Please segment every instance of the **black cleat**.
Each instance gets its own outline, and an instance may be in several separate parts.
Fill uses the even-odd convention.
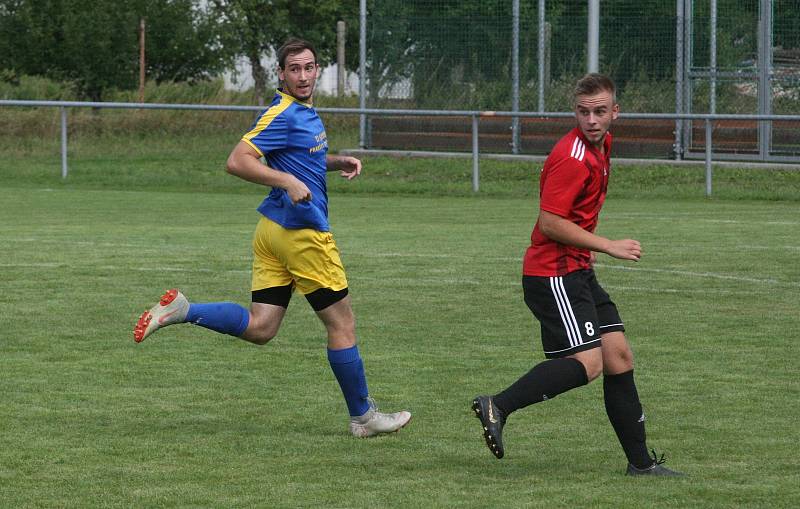
[[[662,465],[665,461],[663,453],[659,459],[657,455],[653,450],[653,463],[648,467],[641,469],[629,463],[626,471],[626,475],[631,476],[655,476],[678,477],[683,477],[685,474],[669,469]]]
[[[483,434],[487,446],[498,460],[504,457],[504,450],[502,440],[502,430],[506,420],[505,416],[500,411],[493,403],[492,398],[488,396],[477,396],[473,401],[472,408],[477,416],[480,420],[483,428]]]

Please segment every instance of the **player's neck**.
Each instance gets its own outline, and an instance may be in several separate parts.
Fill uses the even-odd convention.
[[[605,145],[606,135],[605,135],[596,143],[591,143],[593,147],[597,150],[602,154],[605,155]]]

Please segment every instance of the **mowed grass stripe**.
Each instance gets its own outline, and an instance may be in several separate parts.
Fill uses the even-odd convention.
[[[756,285],[800,287],[800,282],[782,281],[741,277],[727,274],[701,273],[663,269],[649,269],[612,266],[597,263],[594,268],[599,271],[603,269],[661,273],[671,276],[682,276],[690,279],[699,278],[708,278],[752,283]],[[93,265],[94,269],[106,271],[121,271],[199,273],[251,274],[251,270],[237,269],[214,269],[198,267],[181,267],[154,265],[137,267],[106,265]],[[498,281],[494,280],[484,281],[476,279],[436,277],[420,277],[411,275],[407,277],[394,277],[390,280],[397,283],[440,284],[450,285],[467,284],[486,284],[503,286],[511,284],[517,285],[519,281]],[[40,269],[63,269],[69,266],[64,263],[60,263],[40,262],[42,263],[0,263],[0,267],[11,269],[35,268]],[[388,280],[384,278],[375,278],[356,276],[348,276],[352,280],[362,280],[367,281]],[[683,290],[663,288],[663,291],[679,292]],[[693,290],[694,294],[704,290]],[[380,256],[380,254],[372,254],[371,256]],[[503,259],[493,261],[509,261]],[[654,287],[646,290],[656,290]],[[405,255],[395,255],[401,257]],[[634,287],[624,287],[630,289]]]

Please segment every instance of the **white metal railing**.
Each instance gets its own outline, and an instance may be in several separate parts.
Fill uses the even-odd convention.
[[[474,193],[479,190],[479,119],[489,117],[534,118],[569,118],[573,116],[573,112],[522,112],[500,111],[454,110],[371,109],[367,108],[316,108],[322,113],[365,115],[404,116],[446,116],[467,117],[471,119],[472,127],[472,185]],[[0,106],[35,107],[59,107],[61,114],[61,145],[62,179],[68,176],[67,152],[67,108],[153,109],[228,111],[262,111],[264,106],[256,106],[145,103],[57,101],[14,100],[0,100]],[[712,190],[712,156],[713,152],[712,123],[719,120],[749,120],[762,122],[781,121],[800,121],[800,115],[756,115],[734,114],[688,114],[660,113],[622,113],[619,118],[630,119],[700,120],[705,122],[705,161],[706,195],[710,197]],[[793,161],[800,164],[800,160]]]

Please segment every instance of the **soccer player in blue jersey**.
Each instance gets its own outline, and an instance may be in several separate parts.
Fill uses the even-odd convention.
[[[272,102],[232,151],[227,161],[227,171],[244,180],[273,188],[258,208],[260,215],[253,239],[252,300],[249,310],[231,302],[192,303],[177,289],[168,290],[156,305],[141,315],[134,329],[134,340],[139,343],[161,327],[177,323],[190,323],[261,345],[265,344],[277,334],[294,290],[303,294],[326,328],[328,360],[343,393],[350,416],[349,430],[356,437],[366,437],[397,431],[411,420],[410,412],[379,413],[369,394],[362,360],[356,343],[355,322],[344,269],[328,223],[326,172],[338,170],[343,178],[352,179],[361,173],[361,161],[353,157],[327,155],[328,145],[323,124],[312,105],[314,86],[320,71],[315,48],[307,41],[291,37],[278,51],[278,75],[283,85],[277,92]]]

